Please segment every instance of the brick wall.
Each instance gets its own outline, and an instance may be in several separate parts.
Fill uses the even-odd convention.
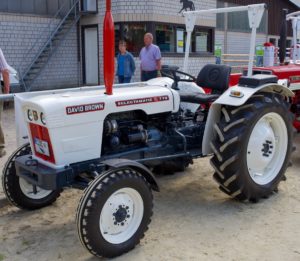
[[[182,7],[182,5],[179,0],[167,0],[163,1],[159,0],[142,0],[130,1],[112,0],[112,9],[114,20],[115,22],[134,21],[157,21],[178,24],[184,24],[184,19],[181,14],[178,13]],[[103,27],[102,23],[105,11],[105,1],[98,0],[98,9],[99,13],[97,17],[89,17],[82,19],[81,24],[94,24],[100,21],[99,26],[99,30],[100,74],[101,83],[103,83],[103,67],[102,63],[103,57],[102,33]],[[189,68],[188,72],[196,77],[202,66],[208,63],[215,63],[215,57],[193,57],[189,59]],[[216,8],[216,0],[193,0],[196,10],[201,9],[205,9]],[[215,27],[216,24],[215,15],[206,15],[197,20],[196,25]],[[165,57],[162,53],[162,64],[176,65],[182,68],[184,57]],[[140,81],[140,73],[139,69],[140,63],[137,57],[135,59],[137,69],[132,81]]]
[[[80,61],[78,61],[78,52],[76,27],[74,25],[73,27],[51,58],[49,62],[33,84],[32,88],[37,89],[41,87],[44,89],[59,88],[63,88],[79,86],[81,85]]]
[[[215,34],[215,43],[217,44],[221,44],[222,46],[223,53],[240,54],[242,54],[249,53],[250,43],[250,39],[251,35],[250,33],[230,32],[227,33],[227,50],[225,50],[225,36],[224,31],[216,31]],[[265,43],[267,40],[267,35],[265,34],[257,34],[256,39],[256,45]]]
[[[51,19],[38,16],[22,15],[0,14],[0,45],[4,52],[9,63],[15,68],[25,68],[24,60],[23,56],[37,39],[45,37],[41,42],[46,39],[46,34],[42,34]],[[82,85],[82,60],[78,61],[78,44],[76,28],[74,27],[54,54],[42,72],[33,84],[33,89],[41,88],[46,89],[57,87],[65,87]],[[167,22],[179,24],[184,24],[184,18],[178,13],[183,5],[179,0],[141,0],[137,1],[112,0],[112,9],[115,22],[128,21],[154,21]],[[98,14],[85,17],[81,19],[81,25],[92,24],[98,24],[99,40],[99,51],[100,75],[101,83],[103,83],[103,67],[102,63],[103,59],[102,25],[105,9],[105,1],[98,0]],[[248,53],[249,47],[249,34],[228,32],[227,53]],[[199,71],[204,64],[216,62],[214,57],[192,57],[189,61],[189,68],[188,72],[193,75],[197,75]],[[203,9],[216,8],[216,0],[193,0],[196,10]],[[196,24],[213,27],[215,26],[215,15],[206,15],[197,20]],[[162,64],[177,65],[182,66],[184,57],[163,57]],[[216,31],[215,42],[222,44],[224,49],[224,33],[220,31]],[[140,81],[139,64],[139,59],[135,58],[137,70],[133,80]],[[266,39],[266,35],[258,35],[257,43],[263,43]],[[25,63],[31,61],[32,57],[27,57]]]
[[[215,34],[215,43],[217,44],[221,44],[222,46],[222,54],[249,54],[250,48],[250,39],[251,35],[250,33],[230,32],[227,33],[227,41],[226,39],[224,31],[216,31]],[[267,40],[267,35],[265,34],[257,34],[256,39],[256,45],[264,44]],[[227,64],[233,66],[237,66],[241,65],[243,66],[249,64],[246,62],[228,62],[224,64]],[[248,59],[248,55],[244,57],[227,57],[227,59],[241,59],[243,60]],[[235,72],[239,71],[239,67],[233,71]]]
[[[180,3],[180,0],[163,0],[165,1],[157,0],[144,0],[128,1],[112,0],[112,8],[114,15],[116,21],[159,21],[164,22],[184,24],[184,20],[182,16],[179,12],[182,7],[182,3]],[[205,9],[216,8],[216,0],[193,0],[194,5],[196,10]],[[201,17],[201,22],[198,18],[197,25],[215,26],[215,15],[205,15]],[[102,1],[98,1],[99,5],[105,10],[105,3]]]
[[[40,48],[41,44],[45,42],[47,37],[47,30],[50,20],[51,19],[39,16],[10,14],[4,13],[0,13],[0,46],[2,49],[9,64],[16,69],[24,70],[33,58],[36,52],[31,52],[27,57],[26,55],[35,42],[39,41],[36,46],[36,51]],[[74,28],[66,37],[64,41],[51,58],[49,63],[35,81],[33,85],[33,89],[40,89],[62,87],[74,86],[78,85],[79,79],[78,71],[76,30]],[[54,21],[53,25],[58,21]]]
[[[203,66],[208,63],[215,63],[215,58],[213,57],[191,57],[189,60],[189,66],[188,73],[196,77]],[[180,70],[182,70],[183,66],[184,57],[172,57],[162,57],[162,64],[167,65],[175,65],[180,67],[179,71]],[[135,58],[136,70],[135,74],[132,81],[140,81],[140,69],[139,71],[140,62],[138,58]],[[115,80],[117,83],[117,78]]]

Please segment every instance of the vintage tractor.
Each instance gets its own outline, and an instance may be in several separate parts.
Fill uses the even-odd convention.
[[[25,93],[16,95],[15,103],[18,139],[23,145],[9,158],[3,170],[3,188],[8,200],[17,207],[32,210],[41,208],[51,204],[58,198],[64,187],[84,189],[77,211],[76,218],[78,232],[81,242],[93,255],[108,257],[118,256],[134,248],[143,236],[151,220],[153,205],[152,191],[160,191],[152,170],[159,171],[164,169],[183,170],[197,158],[211,156],[211,163],[215,171],[213,176],[222,191],[236,199],[255,202],[272,194],[283,179],[288,166],[292,149],[293,128],[287,100],[294,94],[287,88],[277,83],[277,77],[270,75],[252,75],[241,77],[238,85],[228,89],[230,71],[230,67],[219,65],[206,65],[200,72],[195,85],[193,77],[183,76],[174,68],[168,68],[173,78],[165,77],[154,79],[147,82],[135,83],[115,86],[114,90],[100,86],[63,90]],[[253,16],[253,11],[259,10],[260,16],[265,5],[256,5],[245,7],[225,8],[217,12],[225,11],[248,10]],[[212,90],[212,94],[205,94],[199,86],[204,86]],[[107,86],[112,82],[108,79]],[[216,9],[209,11],[215,13]]]
[[[280,84],[283,84],[289,87],[290,90],[294,92],[294,97],[290,99],[291,107],[291,111],[294,115],[294,119],[293,124],[296,130],[300,133],[300,65],[299,61],[300,57],[300,46],[297,39],[298,33],[300,29],[300,11],[294,12],[287,15],[287,10],[283,10],[283,19],[281,27],[280,39],[279,58],[280,65],[275,66],[263,67],[253,67],[253,74],[258,74],[275,75],[278,79]],[[287,25],[287,21],[291,21],[293,32],[293,42],[290,54],[289,61],[286,61],[286,53]],[[230,86],[236,85],[242,75],[247,75],[249,69],[244,69],[242,73],[235,73],[230,75]]]

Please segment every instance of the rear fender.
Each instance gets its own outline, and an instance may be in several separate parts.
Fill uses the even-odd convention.
[[[111,159],[100,162],[111,168],[117,168],[128,167],[134,170],[135,170],[145,177],[145,178],[150,185],[153,190],[159,192],[159,187],[157,182],[154,176],[150,170],[146,167],[140,163],[138,163],[138,162],[126,159]]]
[[[207,122],[205,128],[204,136],[202,144],[202,149],[203,155],[208,155],[213,153],[211,148],[210,143],[213,138],[213,131],[214,125],[220,121],[221,111],[222,106],[225,105],[234,106],[238,107],[244,105],[248,100],[251,97],[258,92],[272,92],[277,93],[287,98],[289,97],[293,97],[294,93],[286,87],[282,85],[271,83],[273,84],[267,84],[254,88],[250,88],[237,85],[229,89],[225,92],[211,105],[208,116]],[[232,96],[232,92],[240,92],[242,96],[238,97]]]

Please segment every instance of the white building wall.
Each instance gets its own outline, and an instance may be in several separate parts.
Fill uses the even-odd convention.
[[[196,77],[203,66],[209,63],[215,63],[215,58],[213,57],[191,57],[189,60],[189,66],[188,73]],[[183,66],[184,57],[164,57],[163,55],[162,60],[162,64],[167,65],[171,65],[178,66],[181,68],[178,70],[182,70]],[[134,77],[133,76],[132,81],[140,81],[140,69],[139,71],[140,66],[140,62],[138,58],[135,58],[136,70]],[[117,82],[117,78],[115,78],[115,82]]]
[[[116,0],[112,0],[112,9],[113,17],[115,22],[142,21],[147,21],[151,22],[154,21],[178,24],[184,24],[184,18],[179,12],[182,7],[180,0],[167,0],[163,1],[159,0],[138,0],[132,1]],[[103,20],[106,8],[105,1],[98,0],[98,14],[95,16],[84,17],[81,21],[81,25],[94,24],[98,24],[99,40],[99,57],[100,79],[101,85],[103,82],[103,43],[102,39],[103,29]],[[215,63],[215,56],[198,56],[190,58],[189,63],[189,68],[188,72],[196,77],[202,66],[208,63]],[[162,64],[176,65],[182,68],[184,58],[183,54],[179,57],[170,57],[170,53],[166,57],[162,52]],[[196,10],[201,9],[205,9],[216,8],[216,0],[193,0]],[[215,27],[216,25],[216,15],[206,15],[196,21],[196,25]],[[135,59],[137,69],[132,81],[140,81],[140,62],[137,56]]]
[[[31,15],[24,15],[0,13],[0,45],[9,64],[15,68],[15,69],[23,71],[32,60],[37,51],[46,40],[48,33],[48,26],[51,18]],[[78,73],[77,48],[76,31],[74,27],[51,58],[49,63],[43,70],[36,80],[33,85],[33,89],[58,88],[73,86],[78,85],[79,77]],[[26,54],[38,40],[38,43],[35,47],[35,52],[31,52],[28,56]],[[58,22],[57,20],[53,22],[52,30],[54,25],[54,24]]]
[[[250,48],[250,39],[251,35],[250,33],[232,32],[227,32],[227,37],[225,32],[223,31],[219,31],[219,30],[215,32],[215,44],[220,44],[222,47],[222,54],[245,54],[245,55],[249,54]],[[257,34],[256,39],[256,45],[261,45],[266,42],[268,38],[267,34]],[[235,66],[243,65],[243,66],[248,64],[248,63],[244,61],[242,62],[221,62],[224,64]],[[224,59],[237,60],[247,60],[249,56],[237,57],[232,56],[228,56]]]
[[[250,47],[250,39],[251,35],[248,33],[244,33],[228,32],[228,38],[227,36],[228,41],[227,46],[227,51],[228,53],[239,54],[249,53]],[[260,45],[266,42],[268,37],[264,34],[257,34],[256,41],[256,45]]]
[[[78,43],[77,39],[76,26],[74,26],[67,35],[61,44],[50,59],[48,63],[45,67],[32,86],[32,89],[46,89],[59,88],[76,87],[81,85],[81,78],[80,69],[81,65],[78,59]]]
[[[215,44],[221,44],[222,46],[222,53],[239,54],[245,54],[249,53],[250,45],[250,39],[251,35],[250,33],[232,32],[227,32],[227,49],[226,46],[226,42],[225,44],[226,39],[224,31],[215,31]],[[266,34],[257,34],[256,39],[256,45],[260,45],[266,42],[268,38]]]
[[[156,21],[173,23],[184,24],[184,19],[181,13],[179,13],[182,7],[182,3],[180,3],[180,0],[167,0],[163,1],[159,0],[138,0],[132,1],[116,0],[112,0],[112,9],[114,20],[118,22],[125,21]],[[194,5],[196,10],[205,9],[216,8],[216,0],[194,0]],[[195,24],[205,26],[215,26],[216,22],[215,15],[203,15],[200,20],[199,18]],[[100,12],[104,13],[105,9],[105,1],[98,0],[99,13],[101,18],[101,14]]]

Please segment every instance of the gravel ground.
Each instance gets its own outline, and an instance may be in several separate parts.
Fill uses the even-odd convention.
[[[114,260],[209,260],[282,260],[289,261],[300,260],[300,172],[300,154],[297,150],[293,155],[293,166],[287,170],[287,181],[280,184],[279,193],[272,196],[255,204],[238,202],[229,198],[218,190],[216,183],[212,179],[213,171],[207,158],[198,160],[184,172],[171,176],[157,177],[161,187],[161,193],[154,193],[154,213],[150,227],[140,245],[130,252]],[[78,202],[82,194],[80,190],[66,189],[62,195],[53,205],[37,211],[24,211],[10,205],[5,198],[1,187],[0,189],[0,260],[40,261],[47,260],[99,260],[90,254],[80,243],[77,234],[75,221],[75,214]],[[12,109],[4,111],[3,122],[7,143],[7,151],[9,155],[16,147],[14,114]],[[7,159],[8,155],[0,159],[1,169]],[[300,139],[297,135],[295,146],[299,147]]]

